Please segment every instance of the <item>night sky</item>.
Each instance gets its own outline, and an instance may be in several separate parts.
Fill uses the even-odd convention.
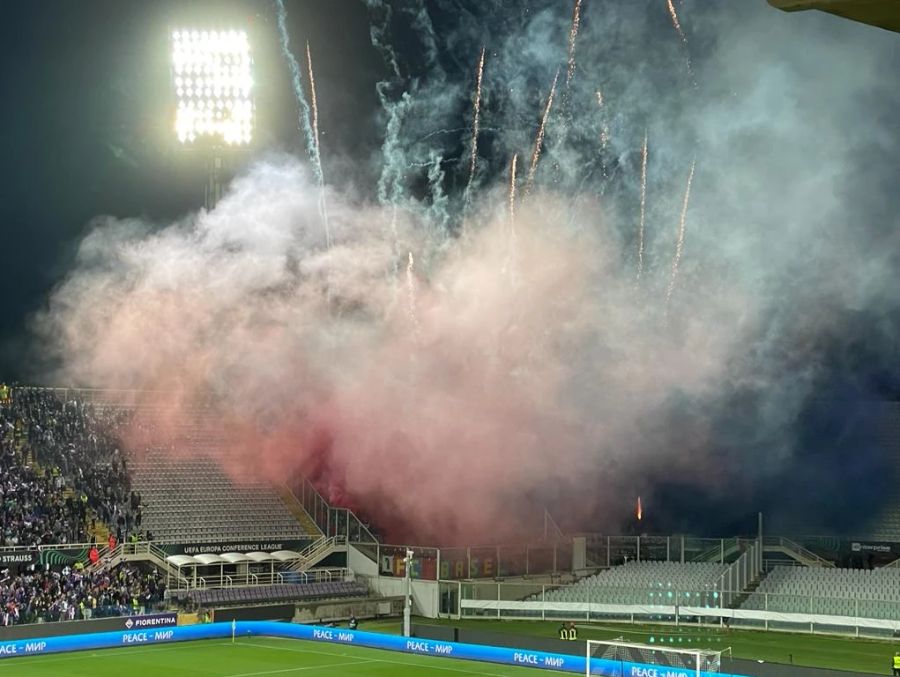
[[[5,159],[0,182],[0,218],[4,288],[0,318],[0,378],[33,383],[40,371],[28,366],[36,346],[30,341],[29,320],[67,269],[77,242],[97,215],[134,216],[162,222],[203,206],[204,172],[195,158],[179,149],[172,133],[169,29],[182,25],[239,26],[267,39],[253,41],[259,122],[255,151],[303,152],[287,68],[277,50],[274,8],[266,2],[196,2],[121,0],[52,0],[48,2],[9,4],[2,30],[2,86],[11,98],[1,114],[0,151]],[[374,114],[377,104],[374,86],[383,69],[369,41],[367,12],[363,3],[352,0],[287,2],[289,28],[294,44],[301,47],[309,39],[322,83],[337,83],[339,87],[322,86],[323,143],[336,152],[374,153],[379,143]]]

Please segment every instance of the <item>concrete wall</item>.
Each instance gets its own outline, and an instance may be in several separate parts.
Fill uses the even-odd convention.
[[[429,618],[437,618],[439,613],[439,584],[435,581],[429,581],[413,580],[412,584],[413,614]],[[406,582],[404,578],[382,577],[369,577],[368,582],[372,591],[385,597],[403,597],[406,593]]]
[[[378,564],[356,548],[351,545],[348,546],[347,561],[347,567],[353,572],[363,576],[372,577],[376,577],[379,575]]]

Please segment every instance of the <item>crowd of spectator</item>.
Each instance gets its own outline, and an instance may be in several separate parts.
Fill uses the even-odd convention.
[[[134,565],[121,564],[111,569],[103,569],[89,573],[80,568],[65,567],[60,571],[43,571],[34,566],[15,576],[4,570],[0,582],[0,624],[5,626],[24,623],[65,621],[144,613],[164,607],[166,587],[157,570],[153,569],[146,572]]]
[[[142,518],[139,493],[131,491],[127,462],[115,435],[128,415],[119,410],[98,408],[79,400],[60,398],[53,390],[0,386],[0,490],[4,511],[0,520],[2,545],[24,545],[61,544],[87,541],[98,519],[105,523],[118,542],[147,536],[141,532]]]

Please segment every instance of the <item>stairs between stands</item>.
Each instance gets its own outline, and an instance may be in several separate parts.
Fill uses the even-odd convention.
[[[324,534],[290,489],[283,483],[274,485],[276,491],[292,515],[308,534],[312,536],[323,536]]]
[[[767,571],[763,570],[758,577],[751,581],[744,590],[733,598],[728,606],[729,608],[734,609],[740,608],[750,596],[752,594],[757,590],[767,575]]]

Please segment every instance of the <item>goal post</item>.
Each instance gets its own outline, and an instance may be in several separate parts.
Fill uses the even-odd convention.
[[[648,677],[654,675],[658,677],[703,677],[712,673],[719,673],[721,664],[721,651],[667,647],[656,644],[640,644],[623,642],[614,640],[608,641],[586,640],[585,677],[601,675],[605,677]]]

